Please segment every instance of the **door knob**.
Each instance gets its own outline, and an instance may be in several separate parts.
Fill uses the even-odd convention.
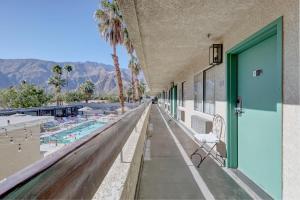
[[[245,112],[243,110],[242,107],[242,100],[241,96],[238,96],[237,98],[235,112],[236,114],[240,115]]]

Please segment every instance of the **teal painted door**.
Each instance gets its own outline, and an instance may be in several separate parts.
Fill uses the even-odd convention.
[[[175,86],[174,85],[172,94],[173,100],[173,107],[172,114],[175,119],[177,119],[177,86]]]
[[[280,89],[281,79],[281,73],[276,62],[277,49],[276,42],[276,35],[275,35],[246,50],[238,55],[238,94],[239,104],[242,109],[242,113],[238,114],[238,168],[241,171],[275,199],[281,199],[281,194],[281,122],[282,124],[281,115],[281,93]]]
[[[170,91],[170,112],[172,116],[173,114],[173,88],[171,88]]]

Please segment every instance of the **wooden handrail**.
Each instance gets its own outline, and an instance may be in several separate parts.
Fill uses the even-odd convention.
[[[146,107],[149,102],[143,104],[136,108],[126,113],[121,117],[115,121],[106,125],[100,129],[86,137],[71,144],[67,145],[58,151],[29,166],[9,177],[4,181],[0,183],[0,198],[17,199],[91,199],[122,148],[130,134],[136,125]]]

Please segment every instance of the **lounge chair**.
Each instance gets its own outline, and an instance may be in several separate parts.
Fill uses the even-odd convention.
[[[215,155],[212,154],[213,149],[220,143],[222,134],[223,133],[224,119],[218,114],[214,116],[213,121],[213,125],[212,130],[213,131],[208,134],[195,134],[194,137],[195,141],[199,144],[199,146],[190,156],[191,160],[193,156],[197,155],[200,157],[200,161],[198,165],[197,164],[198,169],[201,164],[207,157],[211,155],[212,156],[219,162],[223,165],[223,163],[218,159],[223,157],[217,151]],[[206,154],[204,156],[199,153],[199,152],[202,148]]]

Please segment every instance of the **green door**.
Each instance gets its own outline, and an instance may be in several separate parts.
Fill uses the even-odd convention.
[[[238,75],[237,94],[238,98],[237,102],[238,124],[238,169],[263,189],[275,199],[281,199],[281,107],[281,76],[276,57],[278,49],[276,35],[274,35],[238,54]]]
[[[172,116],[173,114],[173,90],[174,89],[170,88],[170,112]]]
[[[172,95],[172,99],[173,99],[172,103],[173,105],[172,110],[172,114],[175,119],[177,119],[177,86],[175,86],[171,89],[173,90]]]

